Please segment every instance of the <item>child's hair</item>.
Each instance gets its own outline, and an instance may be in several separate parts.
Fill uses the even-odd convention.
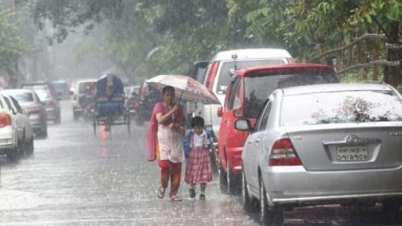
[[[199,116],[196,116],[192,118],[191,121],[191,127],[199,126],[204,127],[204,120],[203,118]]]

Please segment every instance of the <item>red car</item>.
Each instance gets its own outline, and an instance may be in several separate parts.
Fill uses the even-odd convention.
[[[244,144],[249,134],[248,132],[236,130],[234,126],[236,119],[241,118],[249,119],[253,124],[261,111],[271,92],[278,88],[312,84],[333,83],[338,83],[339,81],[333,68],[325,65],[301,63],[293,64],[271,65],[251,67],[244,69],[238,70],[232,78],[227,90],[223,107],[218,107],[218,116],[222,118],[218,136],[219,162],[217,163],[219,167],[220,187],[225,190],[228,189],[229,193],[235,193],[240,190],[240,185],[242,165],[241,156]]]

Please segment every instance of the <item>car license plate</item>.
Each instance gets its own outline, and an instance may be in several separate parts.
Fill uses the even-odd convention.
[[[363,161],[368,159],[368,153],[367,146],[344,146],[340,147],[337,147],[336,151],[337,155],[337,160],[340,161]]]

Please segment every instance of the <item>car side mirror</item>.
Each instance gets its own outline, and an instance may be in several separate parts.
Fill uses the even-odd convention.
[[[253,126],[252,128],[250,121],[247,119],[237,119],[235,122],[235,129],[242,131],[251,131],[253,130]]]
[[[221,106],[219,107],[218,107],[217,111],[217,115],[218,117],[222,117],[223,115],[223,107]]]

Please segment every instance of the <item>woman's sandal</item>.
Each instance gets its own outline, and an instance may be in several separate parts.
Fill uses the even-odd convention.
[[[158,189],[157,196],[159,199],[163,199],[164,197],[165,189],[162,187],[161,187]]]

